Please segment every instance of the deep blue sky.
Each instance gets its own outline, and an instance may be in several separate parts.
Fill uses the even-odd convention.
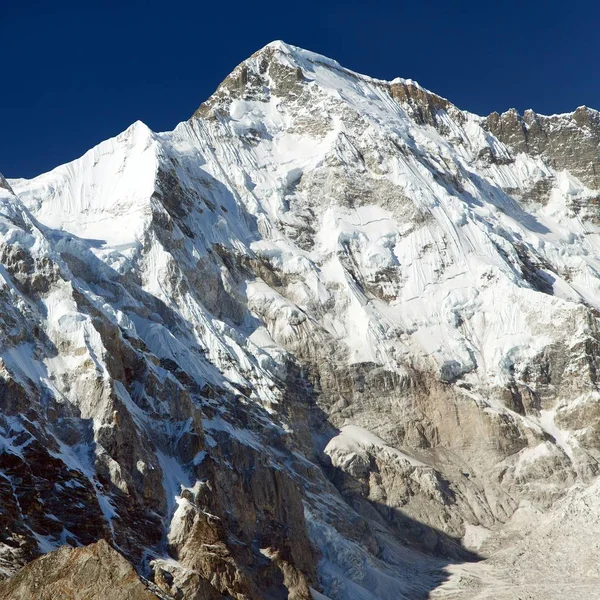
[[[8,177],[29,177],[73,159],[103,139],[115,135],[139,118],[156,131],[171,129],[190,115],[235,65],[275,38],[336,58],[344,66],[379,78],[410,77],[464,108],[482,114],[514,107],[520,110],[530,107],[541,113],[565,112],[583,104],[600,109],[600,2],[596,0],[479,0],[303,1],[287,2],[144,0],[135,1],[55,0],[48,2],[0,0],[0,51],[2,74],[0,93],[0,171]]]

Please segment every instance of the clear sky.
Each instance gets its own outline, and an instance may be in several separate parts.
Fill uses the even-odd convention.
[[[463,108],[481,114],[515,107],[521,111],[530,107],[545,114],[569,111],[583,104],[600,109],[600,0],[463,0],[389,0],[320,0],[286,1],[92,0],[66,1],[4,0],[0,2],[0,171],[7,177],[30,177],[73,159],[139,118],[156,131],[168,130],[189,116],[239,62],[270,41],[278,39],[333,57],[346,67],[379,78],[410,77]]]

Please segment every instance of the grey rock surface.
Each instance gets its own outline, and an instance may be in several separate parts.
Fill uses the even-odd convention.
[[[0,597],[4,600],[57,600],[104,600],[108,598],[123,600],[155,600],[159,598],[169,600],[165,594],[153,593],[137,574],[133,566],[103,539],[86,547],[74,548],[65,547],[40,557],[29,563],[11,578],[0,583]]]

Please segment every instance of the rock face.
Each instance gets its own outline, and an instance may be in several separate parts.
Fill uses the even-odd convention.
[[[563,170],[568,171],[591,189],[600,190],[600,112],[582,105],[572,113],[548,116],[540,115],[529,109],[522,115],[513,109],[502,114],[492,113],[485,121],[484,126],[498,139],[505,144],[515,153],[523,153],[533,156],[540,156],[548,164],[558,171]]]
[[[193,116],[170,132],[156,134],[139,122],[70,163],[31,180],[0,180],[0,567],[8,582],[19,582],[51,550],[107,539],[163,595],[178,598],[385,600],[425,598],[431,593],[470,594],[505,576],[496,553],[524,547],[524,580],[546,519],[596,485],[599,458],[600,276],[598,214],[598,113],[585,108],[562,116],[471,115],[409,80],[382,81],[356,74],[319,55],[275,41],[239,65]],[[462,589],[445,565],[477,561],[482,586]],[[47,557],[59,562],[71,555],[66,549]]]
[[[73,549],[65,546],[60,549],[34,560],[19,571],[17,575],[0,583],[0,597],[4,600],[54,600],[58,598],[65,600],[103,600],[107,598],[118,598],[124,600],[155,600],[164,596],[151,592],[129,563],[103,539],[86,547]]]

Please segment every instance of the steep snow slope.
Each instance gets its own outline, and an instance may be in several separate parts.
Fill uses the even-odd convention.
[[[439,584],[444,562],[476,558],[461,543],[487,556],[514,539],[501,533],[519,506],[530,506],[543,515],[576,483],[583,490],[597,473],[599,419],[597,386],[600,294],[598,195],[586,170],[569,171],[578,146],[564,156],[555,149],[595,129],[595,112],[561,116],[556,146],[532,149],[516,140],[505,116],[485,119],[465,112],[409,80],[379,81],[347,70],[328,58],[275,41],[238,66],[194,116],[168,133],[153,133],[140,122],[71,163],[33,179],[2,182],[5,325],[2,329],[3,473],[2,497],[11,529],[3,541],[5,570],[63,543],[86,543],[105,536],[168,592],[227,594],[237,598],[277,596],[381,599],[423,596]],[[50,489],[77,490],[81,512],[70,515],[50,502]],[[22,503],[30,489],[39,490],[41,505]]]

